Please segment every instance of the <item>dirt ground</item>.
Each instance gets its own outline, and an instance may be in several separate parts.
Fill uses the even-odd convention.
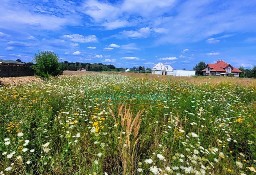
[[[15,85],[19,85],[33,82],[37,82],[41,81],[41,79],[34,76],[27,76],[23,77],[10,77],[0,78],[0,86],[6,86]]]

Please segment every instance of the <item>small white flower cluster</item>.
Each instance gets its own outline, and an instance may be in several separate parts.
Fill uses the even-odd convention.
[[[43,152],[44,151],[46,153],[48,153],[50,151],[49,144],[50,146],[50,142],[48,142],[42,145]]]

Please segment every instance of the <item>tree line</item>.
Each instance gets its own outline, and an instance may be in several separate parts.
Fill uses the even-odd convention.
[[[122,68],[118,68],[111,64],[108,65],[100,63],[89,63],[73,62],[63,61],[65,62],[61,62],[60,65],[63,70],[67,70],[76,71],[82,70],[91,71],[123,71],[126,69]]]
[[[84,70],[89,71],[124,71],[127,69],[121,68],[117,68],[113,65],[107,65],[100,63],[85,63],[75,62],[75,63],[66,61],[62,62],[59,62],[59,58],[58,57],[54,52],[48,51],[42,51],[35,55],[34,62],[36,63],[32,66],[37,76],[46,77],[60,75],[65,70],[80,71]],[[251,69],[247,69],[242,67],[238,68],[243,72],[241,74],[240,72],[240,77],[244,77],[251,78],[253,77],[256,78],[256,66],[255,66]],[[206,68],[207,64],[205,62],[201,61],[193,68],[196,72],[197,77],[198,76],[203,75],[203,71],[202,70]],[[151,69],[150,68],[146,68],[143,66],[139,66],[128,69],[131,72],[146,73],[150,73]],[[21,59],[16,61],[21,62]]]

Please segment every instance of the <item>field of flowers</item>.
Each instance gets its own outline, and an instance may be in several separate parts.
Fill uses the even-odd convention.
[[[233,175],[256,174],[256,80],[229,78],[180,78],[170,77],[160,78],[156,76],[145,75],[141,76],[114,74],[95,74],[80,76],[69,76],[15,86],[0,87],[0,175],[7,174],[17,174],[21,175],[30,174],[54,174],[58,175],[67,174],[95,175],[102,174],[108,175],[117,174],[127,175],[134,174],[191,174],[202,175],[207,174]]]

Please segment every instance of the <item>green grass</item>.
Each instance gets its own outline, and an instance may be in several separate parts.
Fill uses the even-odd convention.
[[[194,82],[183,79],[168,78],[164,79],[158,78],[128,76],[113,74],[92,74],[81,77],[69,77],[55,78],[45,82],[16,86],[0,87],[0,174],[105,174],[124,174],[124,165],[128,166],[127,174],[235,174],[255,174],[256,152],[256,89],[255,85],[246,86],[230,81],[216,84],[208,83],[197,83],[204,80],[197,78],[191,78]],[[134,119],[138,112],[143,112],[139,117],[141,122],[137,138],[133,133],[127,134],[128,124],[122,126],[122,115],[129,115],[123,110],[119,111],[121,104],[130,109]],[[131,140],[130,147],[126,140]],[[127,156],[129,152],[135,156]]]

